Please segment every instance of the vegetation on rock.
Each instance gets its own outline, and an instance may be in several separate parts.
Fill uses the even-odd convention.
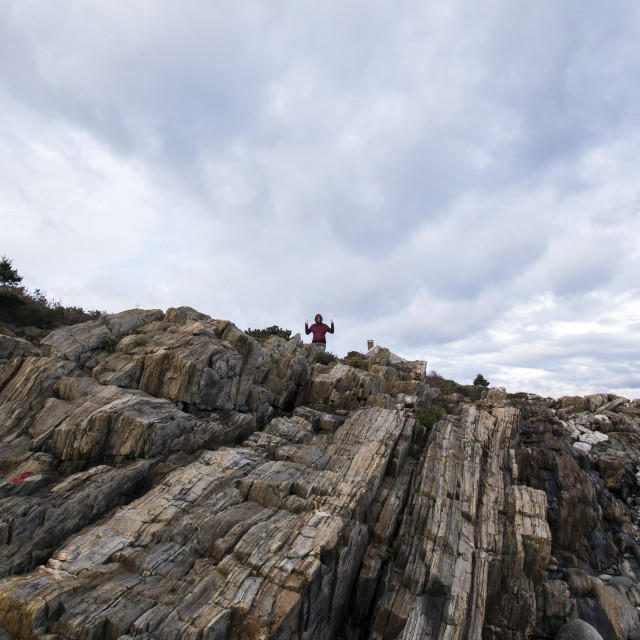
[[[97,318],[104,313],[96,310],[86,312],[82,307],[74,306],[64,306],[61,301],[49,300],[44,292],[39,289],[31,291],[26,287],[17,285],[24,280],[12,266],[12,262],[5,255],[0,263],[0,280],[2,284],[0,288],[0,323],[5,323],[14,327],[34,327],[40,329],[50,329],[55,327],[72,325]]]
[[[349,351],[346,356],[346,357],[341,360],[344,364],[363,370],[369,370],[368,361],[365,355],[360,352],[356,351]]]
[[[252,337],[260,342],[263,342],[274,336],[289,340],[291,336],[292,331],[288,329],[283,329],[277,325],[273,325],[262,329],[254,329],[248,328],[244,333]]]
[[[436,422],[442,418],[444,414],[443,408],[436,406],[428,406],[422,405],[418,408],[423,410],[417,415],[419,423],[429,431],[432,429]]]
[[[326,351],[320,351],[315,356],[315,361],[320,364],[327,365],[338,361],[337,356],[330,352]]]
[[[119,339],[114,335],[110,333],[110,334],[104,336],[101,342],[101,347],[109,352],[113,352],[114,349]]]

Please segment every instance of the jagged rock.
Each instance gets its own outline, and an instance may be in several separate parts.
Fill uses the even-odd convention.
[[[489,389],[484,399],[484,405],[501,405],[505,403],[507,399],[506,389],[502,387],[495,387]]]
[[[517,413],[514,409],[497,409],[492,414],[474,409],[467,409],[459,422],[443,421],[436,424],[423,465],[420,480],[404,518],[399,536],[402,543],[395,566],[388,574],[385,593],[379,607],[370,637],[376,639],[396,636],[444,638],[453,633],[461,633],[463,637],[479,637],[483,624],[511,627],[523,613],[520,606],[509,608],[508,603],[531,601],[533,587],[547,563],[551,546],[550,533],[545,519],[546,501],[543,493],[524,487],[513,487],[513,469],[509,470],[509,447],[516,433]],[[526,612],[526,619],[518,621],[525,632],[533,628],[535,609]],[[510,562],[501,563],[499,557],[511,550]],[[485,609],[488,601],[494,603],[490,610]]]
[[[579,441],[592,445],[594,445],[608,440],[609,438],[607,435],[597,431],[590,433],[582,433],[579,437]]]
[[[593,445],[586,442],[581,441],[579,442],[575,442],[573,445],[574,448],[582,453],[588,454],[590,453]]]
[[[597,456],[594,460],[594,467],[610,489],[619,490],[623,488],[626,468],[626,460],[610,455]]]
[[[77,370],[76,364],[63,359],[53,358],[28,357],[22,360],[15,358],[4,365],[0,365],[0,436],[3,440],[3,444],[12,443],[25,436],[27,426],[32,417],[40,411],[48,398],[52,397],[54,387],[60,378],[70,375]]]
[[[235,634],[302,632],[300,625],[306,623],[308,637],[328,637],[340,623],[366,546],[367,526],[373,499],[382,485],[392,452],[407,423],[400,412],[370,409],[355,413],[328,441],[322,434],[314,436],[310,424],[301,429],[312,437],[305,439],[326,454],[327,464],[320,467],[290,460],[268,460],[268,434],[243,448],[203,452],[197,461],[168,475],[158,487],[59,548],[45,567],[28,576],[7,579],[0,584],[0,623],[17,637],[28,629],[71,636],[97,626],[151,632],[160,639],[177,632],[226,633],[233,617],[239,618]],[[45,621],[35,609],[16,620],[9,612],[35,596],[52,612]],[[273,430],[291,435],[293,427],[279,424]],[[30,579],[35,580],[28,594],[24,589]],[[64,598],[65,610],[55,606]],[[126,602],[119,599],[127,592]]]
[[[287,341],[275,336],[265,342],[256,365],[256,372],[254,377],[253,396],[253,401],[249,401],[248,406],[256,412],[265,402],[270,405],[286,411],[293,409],[300,387],[309,379],[313,365],[310,359],[312,355],[311,345],[303,345],[299,334]]]
[[[60,640],[81,638],[137,640],[199,639],[380,640],[419,638],[553,639],[568,620],[579,617],[606,639],[625,638],[638,627],[640,545],[640,403],[607,394],[554,400],[518,393],[517,403],[502,389],[493,389],[475,404],[468,389],[425,380],[426,361],[407,362],[382,347],[350,363],[317,364],[318,350],[300,339],[273,338],[260,344],[226,320],[214,319],[186,306],[166,311],[132,310],[53,332],[30,350],[5,331],[0,351],[0,639]]]
[[[379,345],[378,344],[365,354],[366,358],[370,359],[372,363],[384,367],[388,367],[392,366],[396,370],[409,373],[412,379],[421,382],[425,381],[427,362],[422,360],[412,361],[407,361],[403,358],[393,353],[388,349]]]
[[[323,411],[333,412],[337,410],[351,410],[364,404],[370,406],[386,407],[394,406],[390,396],[383,392],[386,383],[382,376],[364,371],[342,364],[327,365],[328,370],[324,370],[319,367],[306,386],[301,389],[296,402],[297,406],[303,405]]]
[[[142,327],[141,331],[120,341],[113,354],[102,360],[93,370],[93,376],[101,383],[142,390],[151,395],[186,404],[201,410],[244,408],[254,376],[261,349],[256,341],[245,335],[229,322],[213,320],[188,308],[169,309],[163,321],[158,320],[157,314],[149,314],[147,319],[156,321]]]
[[[13,358],[22,358],[34,355],[39,355],[40,349],[27,340],[16,336],[9,336],[0,334],[0,363],[5,362]]]
[[[42,349],[43,355],[56,357],[74,361],[84,366],[92,367],[97,364],[96,352],[104,351],[107,339],[111,334],[117,339],[152,321],[161,319],[164,315],[161,310],[148,311],[135,309],[115,314],[103,316],[99,319],[76,325],[55,330],[42,340]]]

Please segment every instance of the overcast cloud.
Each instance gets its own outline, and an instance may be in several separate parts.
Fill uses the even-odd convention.
[[[24,277],[24,283],[68,304],[111,311],[189,305],[214,317],[230,319],[243,329],[277,324],[296,332],[319,311],[337,323],[328,348],[338,355],[365,348],[368,337],[407,358],[428,360],[428,368],[467,384],[481,371],[494,385],[552,396],[610,391],[633,398],[640,396],[640,47],[640,7],[636,0],[545,0],[527,4],[496,0],[305,2],[275,1],[131,0],[127,2],[7,0],[0,23],[0,247]]]

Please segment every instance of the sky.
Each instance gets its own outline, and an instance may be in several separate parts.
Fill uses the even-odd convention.
[[[116,312],[135,307],[165,309],[186,305],[245,329],[278,325],[298,333],[318,313],[335,320],[335,334],[328,337],[328,349],[337,355],[366,350],[367,338],[406,358],[427,360],[427,369],[466,385],[480,372],[495,386],[553,397],[608,392],[636,399],[640,394],[640,4],[635,0],[540,0],[532,4],[504,0],[288,1],[129,0],[125,3],[94,0],[6,0],[0,25],[0,250],[24,278],[23,284],[67,305]]]

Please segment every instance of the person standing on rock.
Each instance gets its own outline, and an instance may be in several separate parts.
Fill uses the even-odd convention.
[[[308,324],[308,320],[305,320],[305,333],[308,335],[313,334],[312,344],[318,344],[324,346],[326,349],[326,334],[329,333],[334,334],[334,323],[333,319],[330,320],[331,326],[323,323],[323,319],[321,314],[316,314],[315,319],[315,323],[310,326]]]

